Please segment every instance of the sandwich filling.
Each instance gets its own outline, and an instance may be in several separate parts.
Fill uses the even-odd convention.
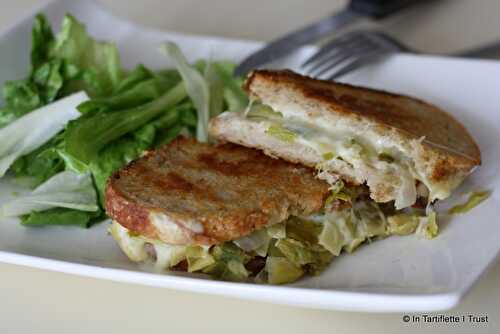
[[[449,196],[449,189],[432,183],[423,173],[419,172],[414,163],[405,152],[405,148],[397,147],[381,139],[374,141],[361,131],[354,132],[341,124],[329,124],[311,117],[303,118],[300,113],[294,114],[283,113],[263,104],[253,102],[244,113],[226,113],[227,117],[238,117],[245,122],[252,122],[256,126],[260,127],[266,135],[287,143],[294,143],[313,150],[322,160],[315,165],[319,171],[319,177],[331,183],[337,181],[329,171],[335,173],[343,169],[348,170],[354,182],[361,184],[366,182],[369,186],[374,183],[398,184],[395,199],[395,206],[397,210],[413,205],[419,196],[428,198],[430,202],[436,199],[443,199]]]
[[[253,281],[259,283],[281,284],[293,282],[305,275],[316,275],[322,272],[331,261],[343,251],[349,254],[362,244],[392,235],[405,235],[416,233],[428,238],[435,237],[438,228],[434,214],[426,216],[424,210],[412,209],[404,213],[394,211],[392,205],[379,205],[368,198],[365,187],[345,187],[342,181],[338,181],[329,196],[325,201],[324,208],[318,213],[303,217],[292,216],[283,222],[260,229],[238,239],[210,246],[192,245],[170,245],[161,241],[149,238],[123,227],[118,221],[114,220],[109,229],[111,234],[128,257],[134,262],[152,262],[158,270],[174,269],[206,274],[218,279],[234,281]]]

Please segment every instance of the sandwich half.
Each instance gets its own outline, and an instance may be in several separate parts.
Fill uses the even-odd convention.
[[[126,255],[134,262],[153,262],[158,269],[180,270],[207,274],[220,279],[238,281],[253,280],[259,282],[278,284],[292,282],[307,274],[317,275],[343,250],[351,252],[363,242],[393,234],[412,234],[418,227],[419,220],[401,219],[397,216],[385,218],[392,210],[378,205],[368,197],[368,188],[339,182],[333,191],[328,183],[317,178],[312,168],[267,156],[260,151],[232,144],[211,145],[180,137],[169,144],[146,154],[113,174],[108,180],[105,197],[106,211],[113,221],[109,231]]]
[[[414,206],[419,197],[429,203],[447,198],[451,193],[481,161],[479,148],[464,126],[447,113],[432,105],[414,98],[371,89],[326,81],[317,80],[288,71],[257,70],[251,73],[247,79],[244,87],[253,102],[244,112],[225,112],[210,122],[210,134],[221,140],[263,150],[268,155],[316,168],[318,177],[325,180],[333,186],[341,179],[355,185],[366,185],[373,200],[379,203],[394,203],[396,210]]]

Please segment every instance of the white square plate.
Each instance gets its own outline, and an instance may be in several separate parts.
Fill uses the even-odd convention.
[[[464,123],[480,145],[484,163],[460,189],[461,193],[474,189],[488,189],[495,190],[490,198],[478,208],[465,215],[453,218],[451,222],[442,223],[439,237],[431,241],[410,237],[393,237],[361,248],[353,254],[340,256],[321,276],[305,279],[287,286],[274,286],[221,282],[186,274],[156,273],[129,262],[106,232],[107,222],[87,229],[68,227],[24,228],[14,219],[1,219],[0,224],[0,261],[75,274],[177,289],[308,307],[378,312],[443,310],[455,306],[472,285],[494,260],[500,250],[500,197],[497,190],[500,185],[499,165],[500,123],[500,62],[463,60],[413,55],[396,55],[375,66],[368,67],[344,79],[348,82],[413,95],[442,107]],[[53,2],[43,9],[57,30],[64,13],[70,12],[86,24],[91,34],[101,39],[116,41],[120,49],[124,66],[131,67],[140,62],[155,68],[169,66],[168,61],[156,51],[159,43],[169,40],[178,43],[190,60],[205,58],[239,60],[257,47],[260,43],[161,32],[136,26],[114,17],[90,1]],[[0,36],[0,81],[22,77],[28,69],[32,17],[28,17]],[[0,204],[8,199],[17,188],[6,179],[0,182]],[[306,49],[286,61],[286,66],[292,67],[310,51]]]

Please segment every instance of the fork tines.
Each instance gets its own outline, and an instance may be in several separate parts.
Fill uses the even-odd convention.
[[[305,74],[319,78],[324,78],[331,80],[339,77],[377,60],[382,56],[398,51],[404,51],[406,48],[385,34],[373,31],[366,31],[354,31],[341,36],[330,41],[324,45],[312,56],[304,62],[301,66]]]

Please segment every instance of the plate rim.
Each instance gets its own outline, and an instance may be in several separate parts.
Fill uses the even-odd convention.
[[[220,281],[216,280],[174,276],[167,273],[152,273],[78,263],[4,251],[0,251],[0,262],[73,275],[125,283],[129,283],[168,289],[266,302],[276,304],[296,306],[305,308],[378,313],[421,312],[440,311],[450,309],[456,306],[463,298],[465,291],[459,290],[447,293],[425,294],[407,294],[385,293],[359,292],[330,289],[314,289],[284,285],[280,286]]]

